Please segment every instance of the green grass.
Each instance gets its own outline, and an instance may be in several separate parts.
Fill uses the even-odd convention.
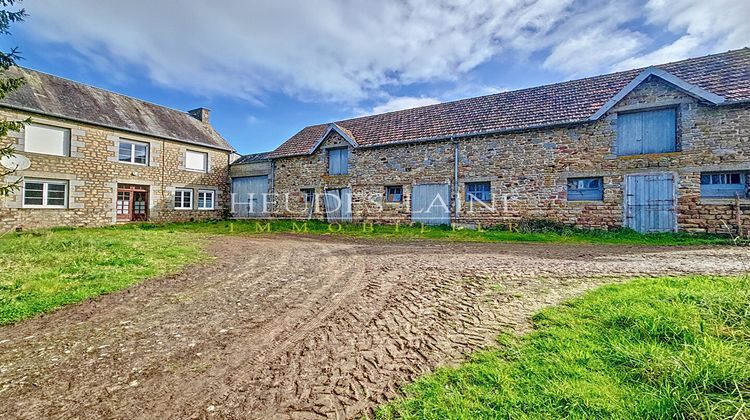
[[[641,279],[624,284],[605,286],[560,306],[542,311],[534,317],[535,331],[520,338],[501,336],[499,349],[480,352],[460,367],[440,369],[406,387],[406,397],[380,408],[377,414],[381,418],[473,419],[478,418],[613,418],[747,418],[750,414],[750,277],[700,277]]]
[[[479,242],[527,242],[656,245],[705,245],[732,244],[731,239],[727,236],[707,234],[668,233],[654,234],[641,234],[628,229],[614,230],[610,231],[574,229],[556,225],[534,225],[522,228],[526,231],[511,231],[501,228],[482,229],[481,231],[443,226],[378,225],[348,224],[333,224],[317,221],[291,221],[287,220],[259,221],[221,221],[181,223],[162,225],[152,224],[140,225],[145,229],[166,229],[171,231],[216,234],[301,233],[367,238],[405,240],[431,239],[438,240]]]
[[[152,230],[132,228],[100,228],[96,229],[58,229],[6,235],[0,239],[0,325],[8,324],[68,304],[81,301],[90,297],[121,289],[142,280],[177,271],[188,263],[205,258],[200,251],[199,236],[163,230]]]
[[[318,221],[298,222],[278,220],[274,221],[218,221],[168,224],[135,224],[102,228],[56,229],[6,234],[0,238],[0,325],[7,324],[72,303],[102,294],[122,289],[142,280],[178,271],[187,264],[206,257],[201,248],[201,243],[210,235],[287,233],[331,235],[399,240],[440,240],[486,242],[541,242],[652,245],[686,245],[725,244],[730,242],[728,238],[712,235],[663,234],[657,235],[644,235],[626,230],[608,232],[577,230],[541,223],[534,226],[525,226],[526,233],[497,229],[476,230],[462,229],[453,230],[449,227],[393,226],[351,224],[331,225]]]

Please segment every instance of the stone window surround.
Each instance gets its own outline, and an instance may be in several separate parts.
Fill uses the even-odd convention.
[[[5,200],[5,207],[9,208],[33,211],[40,210],[47,210],[62,211],[74,209],[81,209],[85,208],[84,203],[76,201],[77,199],[85,197],[85,193],[78,188],[85,186],[86,182],[78,179],[77,175],[65,173],[57,173],[33,171],[20,171],[14,175],[9,175],[4,178],[4,182],[9,184],[17,182],[20,179],[25,178],[54,181],[67,181],[68,185],[67,190],[67,201],[65,207],[29,207],[23,205],[23,190],[17,190]]]
[[[70,149],[69,156],[41,154],[33,152],[27,152],[25,149],[25,141],[26,131],[24,126],[20,131],[12,131],[7,134],[7,137],[15,140],[15,144],[18,152],[29,153],[33,155],[53,156],[59,158],[79,158],[83,156],[79,149],[85,146],[85,142],[82,140],[86,135],[86,131],[79,128],[79,126],[61,121],[48,119],[34,116],[33,124],[45,125],[70,130]]]
[[[107,161],[114,163],[126,165],[132,165],[142,167],[159,167],[161,158],[163,141],[137,135],[132,135],[122,136],[115,134],[108,134],[106,138],[108,142],[107,149],[110,154],[107,158]],[[148,163],[147,165],[129,162],[123,162],[119,161],[119,146],[121,141],[141,143],[148,144]]]

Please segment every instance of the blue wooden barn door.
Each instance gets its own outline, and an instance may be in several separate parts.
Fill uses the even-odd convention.
[[[422,223],[435,225],[444,224],[450,224],[450,188],[449,184],[424,184],[413,186],[411,195],[412,217],[412,221]]]
[[[670,232],[676,230],[674,176],[670,173],[660,173],[656,174],[636,175],[626,176],[625,199],[625,225],[641,233],[661,232]]]
[[[340,189],[328,189],[323,196],[327,221],[332,222],[352,222],[352,193],[351,188],[342,188]]]

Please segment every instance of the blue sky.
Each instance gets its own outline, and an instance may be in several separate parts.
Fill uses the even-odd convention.
[[[180,2],[175,0],[111,2],[72,0],[63,2],[23,2],[30,15],[26,22],[12,26],[13,35],[2,39],[3,47],[20,46],[25,66],[182,110],[203,106],[212,109],[212,124],[242,153],[271,150],[306,125],[510,90],[740,48],[750,43],[750,2],[737,1],[653,0],[646,1],[486,0],[409,0],[376,2],[361,0]]]

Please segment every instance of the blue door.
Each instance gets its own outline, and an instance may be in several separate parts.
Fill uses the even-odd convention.
[[[352,192],[351,188],[341,188],[339,189],[327,189],[323,197],[326,213],[327,222],[352,222]]]
[[[641,233],[664,232],[676,231],[675,199],[674,176],[670,173],[656,173],[658,174],[632,175],[626,177],[625,200],[625,225]]]
[[[413,186],[411,195],[412,221],[420,223],[435,225],[446,224],[450,224],[450,184],[423,184]]]

